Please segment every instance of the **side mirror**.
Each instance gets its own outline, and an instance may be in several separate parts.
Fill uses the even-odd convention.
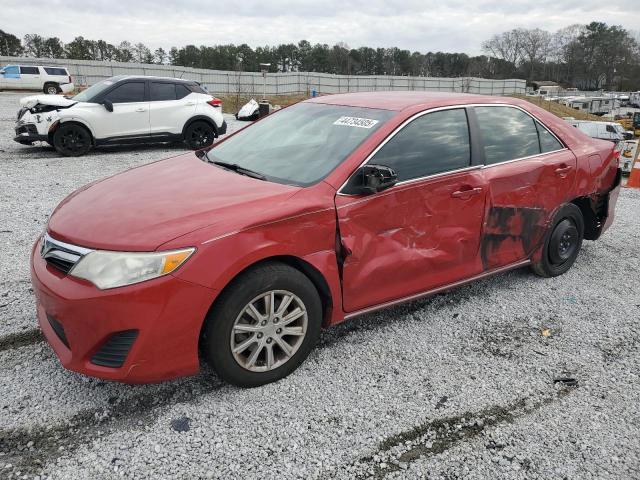
[[[109,100],[106,99],[101,102],[102,104],[108,112],[113,112],[113,103]]]
[[[396,184],[398,180],[396,172],[389,167],[378,165],[364,165],[360,170],[362,181],[361,187],[362,193],[375,193],[389,188]]]

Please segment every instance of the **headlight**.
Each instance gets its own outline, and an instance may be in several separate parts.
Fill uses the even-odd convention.
[[[101,289],[106,289],[128,285],[141,282],[168,274],[174,271],[188,259],[196,249],[190,248],[182,250],[148,253],[99,251],[93,251],[81,258],[79,262],[73,267],[69,274],[76,277],[85,279],[91,282]]]

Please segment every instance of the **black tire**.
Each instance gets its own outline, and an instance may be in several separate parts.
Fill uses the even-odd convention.
[[[208,314],[204,328],[201,347],[208,362],[221,378],[227,382],[242,387],[255,387],[282,379],[295,370],[306,358],[317,342],[321,330],[322,318],[322,306],[317,290],[309,278],[294,268],[278,262],[273,262],[260,265],[241,274],[223,291]],[[275,290],[290,292],[302,302],[307,314],[306,332],[295,352],[281,365],[265,371],[251,371],[240,364],[234,356],[231,345],[236,319],[240,318],[246,306],[262,294]],[[277,341],[270,347],[275,349]],[[258,345],[251,345],[257,350]]]
[[[69,124],[62,124],[55,132],[53,136],[53,144],[56,150],[61,154],[65,156],[80,156],[85,154],[92,148],[92,138],[90,132],[84,127],[75,123]]]
[[[205,148],[213,144],[215,137],[215,131],[212,125],[204,121],[195,121],[189,125],[185,131],[184,140],[188,148],[195,150]]]
[[[43,85],[43,92],[46,94],[56,94],[60,93],[61,90],[58,84],[50,82]]]
[[[565,204],[557,212],[545,236],[541,259],[531,265],[532,270],[541,277],[554,277],[563,274],[569,270],[574,263],[580,251],[584,235],[584,219],[581,211],[575,204]]]

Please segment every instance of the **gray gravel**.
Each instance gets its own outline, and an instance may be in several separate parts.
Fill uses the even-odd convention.
[[[10,140],[18,95],[0,94],[0,193],[2,200],[0,235],[0,386],[0,478],[370,478],[640,478],[640,258],[640,191],[622,190],[616,223],[598,242],[586,242],[575,267],[559,279],[540,279],[522,269],[469,285],[443,295],[361,318],[324,332],[319,346],[299,370],[283,381],[248,391],[224,385],[206,368],[199,376],[158,385],[130,386],[90,379],[63,370],[37,331],[28,273],[28,251],[56,203],[78,186],[108,174],[182,152],[180,147],[144,147],[96,151],[80,159],[60,159],[51,148],[22,147]]]

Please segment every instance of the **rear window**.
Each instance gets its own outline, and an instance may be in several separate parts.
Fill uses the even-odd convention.
[[[23,74],[33,74],[37,75],[40,73],[38,67],[28,66],[20,66],[20,73]]]
[[[68,74],[65,68],[49,67],[44,67],[45,72],[50,75],[61,76],[68,76]]]

